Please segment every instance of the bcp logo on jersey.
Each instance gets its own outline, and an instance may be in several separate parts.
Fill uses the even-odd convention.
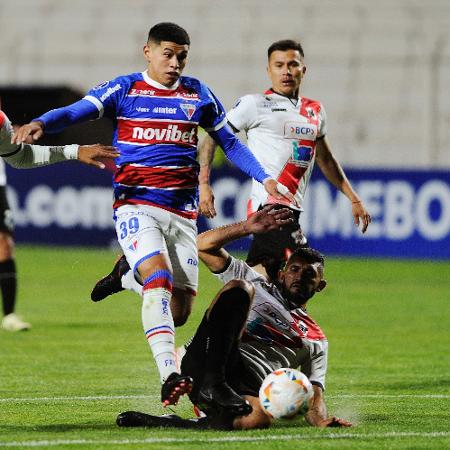
[[[298,139],[315,140],[317,136],[317,126],[313,124],[301,122],[286,122],[284,128],[284,138],[291,139]]]

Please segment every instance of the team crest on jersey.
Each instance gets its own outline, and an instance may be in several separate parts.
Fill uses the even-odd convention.
[[[191,104],[187,103],[189,104],[180,104],[180,106],[183,112],[189,120],[191,119],[196,110],[196,109],[195,105]]]
[[[132,251],[136,251],[138,242],[136,241],[135,241],[127,248]]]
[[[315,117],[315,113],[313,109],[314,108],[308,107],[306,107],[305,110],[308,117],[313,117],[313,118]]]

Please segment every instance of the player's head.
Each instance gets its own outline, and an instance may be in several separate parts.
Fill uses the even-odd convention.
[[[268,64],[267,71],[272,83],[272,89],[278,93],[290,97],[297,97],[302,79],[306,71],[306,67],[304,63],[304,52],[300,42],[288,39],[275,42],[268,48]]]
[[[291,255],[287,261],[285,267],[279,272],[278,281],[285,296],[290,302],[294,308],[304,304],[316,293],[324,289],[326,285],[324,278],[324,256],[317,251],[311,248],[297,248]]]
[[[155,25],[149,31],[147,43],[144,47],[144,55],[148,64],[148,73],[150,77],[164,86],[169,87],[177,82],[186,64],[190,43],[190,39],[188,33],[183,28],[176,24],[169,22],[163,22]]]

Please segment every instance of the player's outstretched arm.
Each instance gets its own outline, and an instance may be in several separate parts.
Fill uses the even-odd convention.
[[[214,194],[210,184],[210,174],[212,162],[214,158],[216,143],[209,135],[206,135],[199,144],[198,149],[198,158],[200,166],[200,170],[198,179],[199,183],[199,213],[208,218],[212,218],[216,216],[216,212],[214,204]]]
[[[12,135],[11,143],[18,144],[28,141],[26,140],[31,137],[35,141],[41,137],[44,133],[56,133],[71,125],[98,118],[99,116],[99,111],[95,105],[86,99],[83,99],[67,106],[49,111],[28,124],[22,126]]]
[[[227,244],[237,239],[253,234],[262,233],[281,228],[285,225],[292,223],[294,219],[291,211],[287,208],[275,209],[276,205],[270,205],[265,207],[261,210],[253,214],[245,221],[229,225],[204,232],[197,237],[197,244],[200,258],[212,272],[220,272],[226,265],[229,258],[229,255],[223,247]]]
[[[319,167],[328,181],[334,185],[338,189],[352,202],[352,214],[354,218],[354,224],[358,227],[361,223],[361,229],[362,233],[365,233],[371,221],[371,217],[360,198],[359,197],[352,187],[341,166],[332,153],[330,145],[326,136],[317,141],[316,148],[316,160]]]
[[[120,155],[118,151],[115,147],[109,146],[105,146],[101,144],[96,144],[92,145],[88,145],[80,146],[78,150],[78,160],[83,163],[97,167],[101,169],[105,169],[105,164],[101,161],[104,159],[112,159],[116,158]]]
[[[298,206],[294,197],[290,191],[283,185],[279,183],[269,174],[264,169],[248,147],[243,144],[233,133],[228,124],[218,130],[210,132],[211,137],[220,145],[229,160],[245,173],[257,181],[264,185],[265,189],[270,195],[279,200],[285,199],[294,205]]]
[[[321,427],[349,427],[353,425],[344,419],[338,418],[334,416],[330,417],[327,416],[327,410],[324,399],[322,388],[316,385],[313,385],[314,395],[309,411],[306,413],[305,418],[308,423],[312,426]]]

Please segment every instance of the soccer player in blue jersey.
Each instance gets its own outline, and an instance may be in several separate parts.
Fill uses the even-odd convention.
[[[114,217],[119,242],[129,265],[142,281],[142,321],[145,333],[158,367],[162,384],[161,399],[165,405],[177,403],[179,397],[191,389],[193,380],[178,373],[174,345],[174,325],[181,325],[187,320],[197,288],[198,260],[196,241],[196,227],[198,183],[202,176],[197,159],[197,130],[200,125],[218,142],[229,159],[250,176],[263,184],[269,194],[279,198],[285,197],[294,202],[293,196],[264,170],[248,149],[235,136],[227,124],[223,107],[206,85],[194,78],[181,76],[186,64],[190,45],[189,35],[184,29],[174,23],[160,23],[151,28],[143,53],[148,64],[146,71],[119,77],[94,88],[81,100],[69,106],[50,111],[19,130],[14,140],[20,143],[30,135],[36,140],[46,132],[57,132],[70,125],[104,116],[111,118],[114,125],[113,143],[120,149],[120,156],[116,161],[117,169],[114,176]]]

